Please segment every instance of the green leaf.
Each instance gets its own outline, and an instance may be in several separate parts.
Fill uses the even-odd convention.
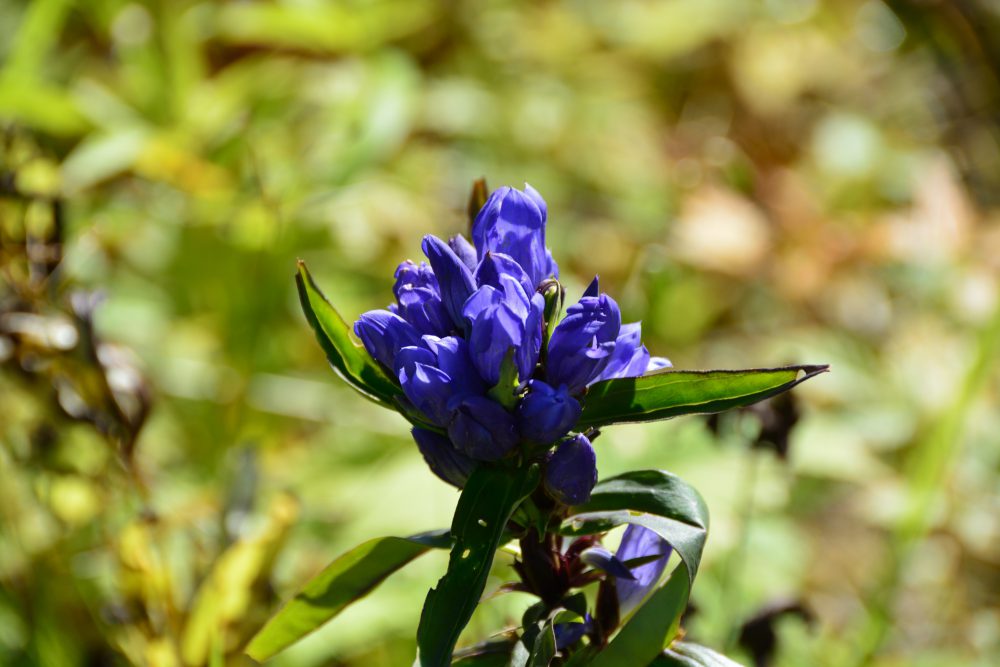
[[[452,542],[447,531],[437,531],[404,538],[386,537],[370,540],[340,556],[306,584],[296,596],[284,605],[252,639],[245,652],[259,662],[263,662],[320,627],[352,603],[368,594],[388,576],[432,548],[448,548]]]
[[[706,647],[686,642],[675,642],[651,663],[649,667],[744,667],[738,663]]]
[[[556,640],[554,634],[554,629],[552,621],[548,621],[544,626],[535,639],[528,662],[528,667],[547,667],[556,655]]]
[[[395,399],[403,394],[401,388],[382,369],[361,344],[355,341],[348,325],[315,284],[304,262],[299,260],[296,280],[302,309],[333,369],[355,389],[364,396],[375,402],[395,410],[399,409]]]
[[[686,566],[682,562],[673,573],[665,585],[656,591],[632,616],[604,649],[588,664],[592,667],[618,667],[624,665],[647,665],[656,658],[677,634],[681,617],[687,605],[691,582]]]
[[[792,366],[774,369],[695,371],[661,371],[635,378],[612,379],[599,382],[590,387],[584,397],[583,410],[577,428],[581,430],[615,423],[655,421],[687,414],[713,413],[746,406],[787,391],[803,381],[828,370],[828,365],[816,366]]]
[[[511,469],[481,464],[474,470],[460,496],[451,530],[455,543],[452,549],[447,573],[427,595],[417,631],[418,659],[421,667],[441,667],[450,664],[454,647],[480,599],[497,549],[504,534],[506,525],[517,505],[537,487],[540,475],[537,464],[529,468]]]
[[[604,532],[625,523],[641,525],[654,531],[670,543],[687,566],[687,571],[692,581],[697,572],[708,531],[708,510],[698,491],[672,473],[659,470],[638,470],[600,481],[595,487],[588,502],[575,508],[578,513],[567,518],[562,524],[559,532],[568,535],[584,535]]]

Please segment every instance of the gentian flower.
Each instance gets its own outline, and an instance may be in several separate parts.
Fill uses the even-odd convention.
[[[355,334],[360,338],[369,354],[385,367],[391,370],[395,368],[395,359],[396,355],[402,347],[420,344],[420,334],[415,327],[398,315],[387,310],[375,310],[364,313],[354,325]]]
[[[534,287],[550,276],[558,277],[558,269],[545,245],[545,227],[547,216],[547,207],[539,193],[527,185],[524,192],[504,186],[493,193],[475,219],[472,230],[472,238],[481,261],[487,252],[502,253],[509,256],[520,265],[530,278]]]
[[[521,433],[525,440],[537,444],[551,444],[564,436],[573,428],[581,413],[581,407],[579,402],[569,395],[567,387],[563,385],[556,389],[541,380],[532,380],[529,384],[529,391],[517,407],[517,418]]]
[[[423,262],[419,266],[408,260],[399,265],[395,273],[396,281],[393,290],[399,305],[393,310],[422,334],[444,336],[454,330],[455,326],[442,301],[437,280],[431,268]]]
[[[597,294],[597,278],[593,282],[579,302],[568,308],[566,316],[555,328],[549,340],[546,374],[546,379],[552,384],[566,384],[574,395],[580,392],[592,381],[598,378],[611,361],[621,329],[621,315],[617,303],[605,294]]]
[[[545,471],[544,484],[550,495],[566,505],[579,505],[589,500],[591,492],[597,481],[596,455],[589,439],[581,433],[559,444],[555,450],[548,458]]]
[[[546,490],[558,501],[571,505],[586,502],[597,479],[596,458],[589,439],[573,432],[582,410],[578,397],[588,385],[603,379],[636,376],[670,362],[651,357],[642,342],[639,323],[622,325],[618,304],[600,291],[597,278],[552,331],[543,355],[542,346],[547,323],[545,290],[557,287],[558,268],[545,244],[546,204],[537,191],[526,185],[525,191],[504,187],[491,194],[472,225],[472,242],[455,235],[446,242],[428,234],[421,244],[428,263],[403,262],[396,269],[393,306],[363,314],[353,327],[370,355],[399,381],[403,396],[398,399],[422,427],[413,430],[414,440],[433,472],[450,484],[461,487],[477,463],[497,461],[522,448],[528,456],[544,457]],[[538,451],[556,445],[553,452]]]

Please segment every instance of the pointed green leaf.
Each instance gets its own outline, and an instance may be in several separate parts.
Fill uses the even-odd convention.
[[[651,663],[649,667],[744,667],[738,663],[706,647],[686,642],[675,642]]]
[[[296,280],[302,309],[333,369],[355,389],[367,398],[397,411],[396,397],[401,396],[402,392],[398,384],[386,374],[378,364],[352,336],[348,325],[315,284],[304,262],[299,260]]]
[[[618,667],[624,665],[647,665],[656,658],[677,634],[681,616],[686,608],[690,591],[690,577],[685,565],[681,563],[664,586],[654,592],[624,625],[607,646],[588,664],[592,667]]]
[[[387,537],[370,540],[340,556],[306,584],[296,596],[284,605],[252,639],[245,652],[259,662],[263,662],[320,627],[352,603],[368,594],[388,576],[432,548],[449,548],[452,539],[445,530],[403,538]]]
[[[661,371],[635,378],[624,378],[601,381],[590,387],[584,396],[582,414],[578,424],[579,430],[616,423],[654,421],[688,414],[713,413],[746,406],[787,391],[803,381],[828,370],[828,366],[793,366],[771,369],[696,371]]]
[[[481,464],[474,470],[460,496],[451,530],[455,543],[452,549],[447,573],[427,595],[417,631],[419,665],[423,667],[442,667],[450,664],[454,646],[478,603],[484,589],[495,552],[501,542],[507,522],[515,509],[537,486],[540,475],[537,465],[520,469],[511,469]]]
[[[708,530],[708,510],[698,491],[672,473],[659,470],[638,470],[600,481],[595,487],[588,502],[575,508],[576,514],[567,518],[559,529],[561,533],[569,535],[583,535],[603,532],[627,523],[640,525],[654,531],[670,543],[687,566],[687,571],[692,580],[697,573]]]
[[[536,638],[528,661],[528,667],[548,667],[555,656],[556,652],[556,642],[553,624],[550,619],[543,627]]]

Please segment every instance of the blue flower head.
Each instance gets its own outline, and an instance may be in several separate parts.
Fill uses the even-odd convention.
[[[404,397],[400,399],[416,424],[412,435],[431,470],[448,483],[461,487],[476,463],[497,461],[518,450],[536,456],[555,446],[546,458],[545,487],[554,498],[566,504],[584,503],[596,481],[596,458],[589,438],[572,433],[581,414],[581,398],[590,384],[606,379],[637,376],[670,363],[651,356],[641,342],[640,324],[623,324],[619,307],[608,295],[601,293],[596,279],[553,330],[543,293],[555,283],[559,270],[544,242],[548,208],[539,193],[527,185],[524,190],[502,187],[490,196],[472,224],[472,243],[458,235],[446,242],[428,234],[421,245],[428,263],[402,262],[395,272],[395,305],[361,315],[354,329],[371,356],[398,380]],[[545,331],[551,331],[545,350]]]

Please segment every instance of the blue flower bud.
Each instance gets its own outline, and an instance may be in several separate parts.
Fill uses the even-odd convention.
[[[437,367],[437,359],[431,351],[424,347],[410,346],[401,349],[397,355],[395,369],[402,389],[407,399],[435,425],[446,426],[450,419],[449,400],[452,396],[451,378]]]
[[[621,315],[616,302],[604,293],[599,296],[585,296],[577,303],[567,309],[567,315],[553,330],[547,350],[546,378],[552,385],[565,384],[574,395],[600,375],[610,361],[621,326]]]
[[[449,246],[460,260],[471,270],[475,270],[478,264],[478,260],[476,251],[473,245],[462,235],[455,235],[450,238],[448,242]]]
[[[622,326],[621,331],[616,341],[614,350],[607,364],[597,379],[602,380],[615,378],[638,377],[644,374],[649,366],[650,358],[648,350],[641,342],[641,323],[630,323]]]
[[[480,461],[496,461],[506,455],[518,442],[517,430],[512,416],[499,404],[484,396],[470,396],[458,401],[453,401],[451,407],[454,414],[448,428],[449,437],[459,450]]]
[[[476,465],[475,461],[455,448],[448,438],[427,430],[419,428],[413,428],[412,435],[423,457],[430,468],[443,481],[462,489]]]
[[[399,265],[395,274],[396,281],[393,290],[398,302],[398,308],[394,311],[410,323],[422,334],[445,335],[454,330],[455,326],[441,299],[438,283],[430,267],[423,263],[417,265],[408,260]]]
[[[629,525],[626,529],[616,553],[619,560],[625,562],[638,558],[660,555],[658,559],[631,569],[633,579],[619,578],[616,583],[620,614],[623,617],[640,604],[645,597],[657,584],[667,564],[671,551],[669,543],[653,531],[639,525]]]
[[[522,436],[529,442],[546,445],[554,442],[566,435],[575,425],[581,414],[581,404],[571,396],[565,385],[555,389],[546,383],[538,380],[532,380],[529,384],[529,392],[521,401],[517,408],[516,414]]]
[[[541,341],[544,298],[536,293],[530,300],[516,279],[506,275],[499,275],[500,288],[487,285],[480,287],[466,302],[463,312],[470,325],[469,342],[471,357],[480,374],[490,387],[499,382],[501,365],[511,348],[515,351],[514,358],[521,379],[527,379],[532,373],[537,362]]]
[[[589,439],[581,434],[561,443],[549,457],[545,471],[544,484],[548,493],[559,501],[567,505],[579,505],[589,500],[591,492],[597,481],[596,455]]]
[[[456,254],[449,245],[429,234],[423,238],[422,248],[429,261],[438,282],[441,298],[448,313],[457,327],[462,328],[465,323],[462,314],[462,306],[476,288],[472,271]]]
[[[420,345],[420,333],[408,322],[399,316],[387,310],[374,310],[362,314],[354,326],[354,332],[362,341],[369,354],[388,369],[393,370],[395,366],[395,356],[402,347]]]
[[[488,252],[481,261],[476,269],[474,277],[478,286],[489,285],[498,289],[502,289],[501,276],[508,276],[517,280],[527,295],[532,295],[536,291],[535,286],[522,267],[509,256],[501,253]]]
[[[489,252],[507,254],[524,269],[531,281],[532,289],[544,279],[557,274],[557,268],[545,246],[545,226],[547,213],[544,200],[532,187],[526,186],[525,193],[511,187],[503,187],[493,192],[475,219],[472,231],[472,235],[480,260]]]

